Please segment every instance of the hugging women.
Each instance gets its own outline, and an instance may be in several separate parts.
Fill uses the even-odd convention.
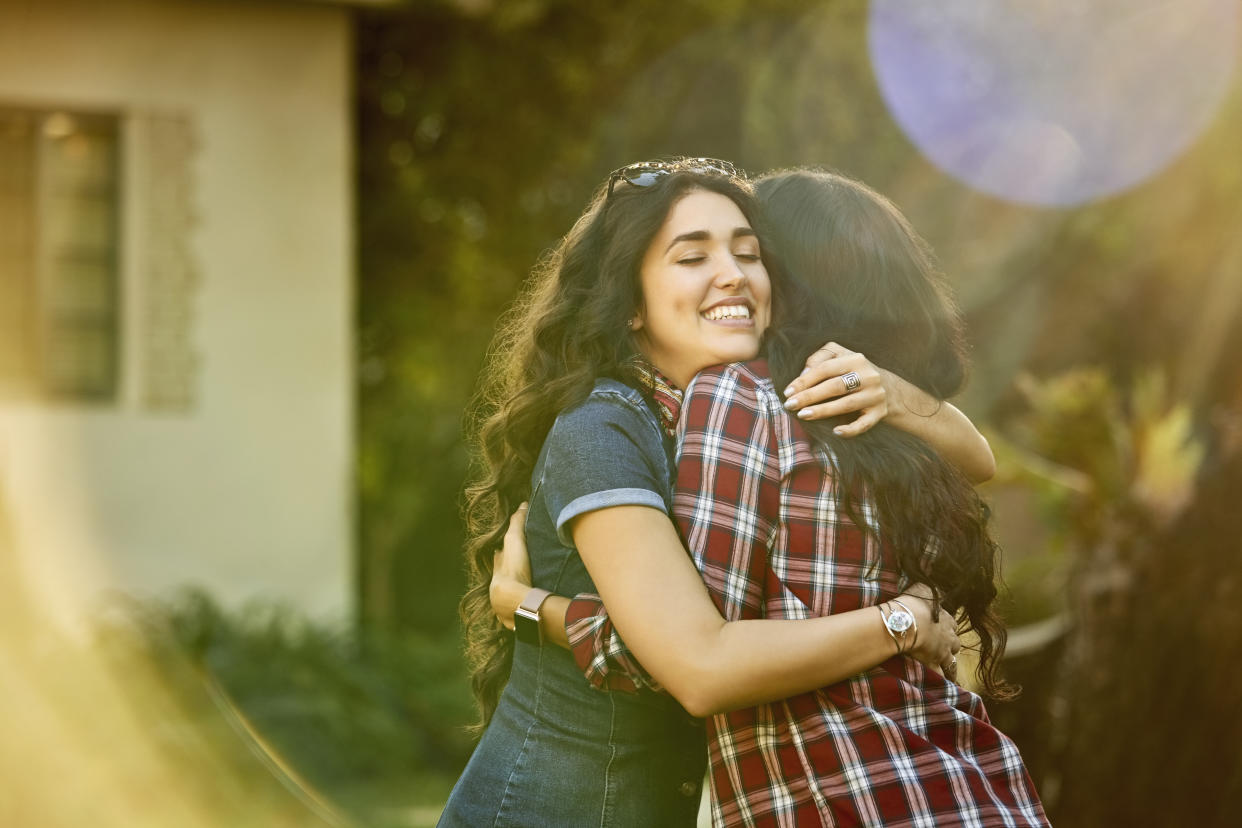
[[[686,159],[633,165],[613,173],[537,275],[500,335],[486,377],[481,473],[468,493],[473,586],[462,605],[486,728],[446,806],[441,825],[694,825],[705,759],[710,758],[712,822],[721,825],[1043,825],[1047,822],[1016,747],[989,723],[980,697],[955,684],[958,625],[977,636],[983,689],[1004,691],[996,669],[1005,634],[992,610],[996,548],[969,478],[991,475],[991,450],[963,414],[942,400],[959,390],[966,370],[960,318],[924,244],[892,204],[857,182],[827,173],[786,171],[749,183],[723,161]],[[507,517],[523,500],[502,554]]]

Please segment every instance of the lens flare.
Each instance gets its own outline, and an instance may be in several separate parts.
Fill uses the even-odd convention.
[[[1212,121],[1232,81],[1236,67],[1237,3],[1233,0],[943,0],[873,0],[867,39],[878,84],[891,112],[908,136],[932,162],[978,190],[1019,203],[1055,206],[1074,205],[1122,192],[1158,173],[1183,153]]]

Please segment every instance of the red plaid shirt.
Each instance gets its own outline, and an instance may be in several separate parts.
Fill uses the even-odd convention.
[[[844,682],[777,702],[713,716],[708,724],[714,825],[840,826],[1042,826],[1048,823],[1015,744],[989,724],[981,699],[910,658],[898,657]],[[683,418],[674,511],[680,529],[725,619],[770,618],[800,619],[876,605],[900,593],[905,585],[891,553],[857,528],[838,508],[830,454],[809,439],[796,419],[785,413],[762,362],[713,369],[698,376],[689,390]],[[582,595],[571,607],[576,656],[595,686],[617,688],[651,683],[615,634],[598,599]]]

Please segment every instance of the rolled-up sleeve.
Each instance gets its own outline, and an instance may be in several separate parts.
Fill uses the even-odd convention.
[[[658,425],[632,402],[618,395],[596,393],[581,405],[562,414],[549,434],[542,482],[545,501],[561,542],[573,546],[569,528],[575,518],[592,511],[621,505],[644,505],[669,513],[670,469]]]
[[[617,634],[605,607],[598,595],[582,593],[572,599],[567,610],[565,624],[571,652],[579,668],[593,687],[603,690],[634,692],[640,689],[662,690],[660,684],[646,671]]]

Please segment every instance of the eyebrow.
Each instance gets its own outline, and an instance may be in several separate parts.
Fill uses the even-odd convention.
[[[679,235],[671,240],[670,244],[666,247],[666,253],[674,246],[679,243],[685,241],[703,241],[711,239],[711,234],[705,230],[696,230]],[[742,237],[757,237],[757,233],[750,227],[742,226],[734,229],[731,236],[732,240]]]

